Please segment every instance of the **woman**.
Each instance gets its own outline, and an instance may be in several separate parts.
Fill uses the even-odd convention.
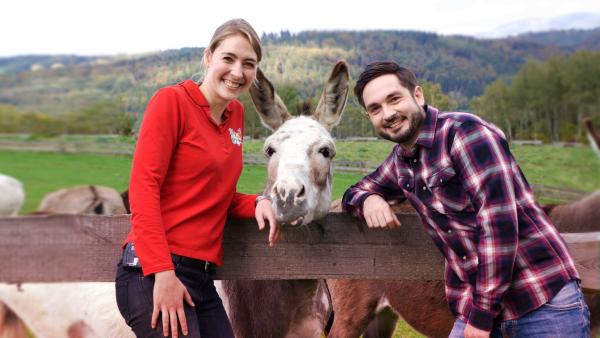
[[[132,213],[132,226],[122,260],[118,266],[116,281],[117,300],[120,312],[137,336],[152,337],[185,335],[193,337],[234,337],[222,303],[215,289],[212,277],[215,267],[222,265],[222,239],[223,227],[227,217],[250,218],[255,215],[261,230],[268,219],[270,227],[269,242],[273,246],[278,236],[270,200],[264,196],[246,195],[235,192],[237,181],[242,169],[243,107],[236,99],[247,90],[254,80],[261,57],[261,48],[257,34],[247,22],[239,18],[227,22],[218,28],[204,54],[205,77],[199,84],[189,80],[159,90],[149,102],[140,131],[132,166],[129,194]]]

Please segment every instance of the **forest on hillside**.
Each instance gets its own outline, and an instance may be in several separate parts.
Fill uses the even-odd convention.
[[[502,127],[512,138],[533,138],[548,141],[581,139],[578,120],[583,116],[590,116],[600,123],[598,96],[598,52],[600,48],[600,29],[536,33],[505,39],[478,39],[461,36],[444,36],[431,33],[406,31],[310,31],[293,34],[286,31],[263,35],[264,56],[261,66],[291,110],[306,101],[316,104],[326,78],[335,61],[345,58],[350,64],[351,77],[355,79],[366,64],[376,60],[393,60],[414,70],[424,86],[429,103],[445,110],[468,110],[487,117]],[[84,133],[131,133],[142,118],[146,103],[158,88],[192,77],[198,72],[203,48],[184,48],[146,54],[91,57],[67,55],[0,58],[0,132],[20,132],[37,134]],[[339,137],[373,135],[371,126],[351,94],[342,124],[334,132]],[[256,138],[268,133],[261,127],[248,97],[242,98],[247,108],[246,133]]]

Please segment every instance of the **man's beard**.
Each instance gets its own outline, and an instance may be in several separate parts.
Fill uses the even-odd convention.
[[[407,118],[408,126],[407,130],[395,135],[388,134],[386,130],[378,129],[377,134],[383,138],[388,140],[399,144],[403,144],[413,139],[419,131],[424,121],[425,113],[421,106],[419,106],[415,101],[415,107],[418,109],[411,111]],[[400,114],[396,112],[396,117],[392,121],[383,124],[383,128],[393,124],[397,121],[402,118]]]

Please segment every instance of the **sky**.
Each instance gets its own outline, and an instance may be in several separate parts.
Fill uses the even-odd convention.
[[[173,0],[167,1],[141,0],[7,0],[0,4],[2,41],[0,45],[0,57],[28,54],[57,54],[106,55],[139,53],[186,47],[205,47],[209,42],[213,32],[220,24],[232,18],[242,17],[250,22],[259,34],[284,30],[295,32],[306,30],[364,30],[383,29],[428,31],[446,35],[453,34],[475,35],[490,31],[504,24],[526,18],[550,18],[577,12],[591,12],[600,13],[600,1],[594,0],[421,0],[413,1],[391,0],[346,0],[342,1],[324,0],[269,1],[231,0]]]

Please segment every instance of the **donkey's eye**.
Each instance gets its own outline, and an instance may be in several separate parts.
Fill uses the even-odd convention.
[[[330,153],[330,149],[326,147],[324,147],[319,149],[319,153],[321,153],[325,158],[329,158],[331,154]]]
[[[271,157],[275,152],[275,150],[271,147],[270,146],[265,149],[265,154],[267,157]]]

